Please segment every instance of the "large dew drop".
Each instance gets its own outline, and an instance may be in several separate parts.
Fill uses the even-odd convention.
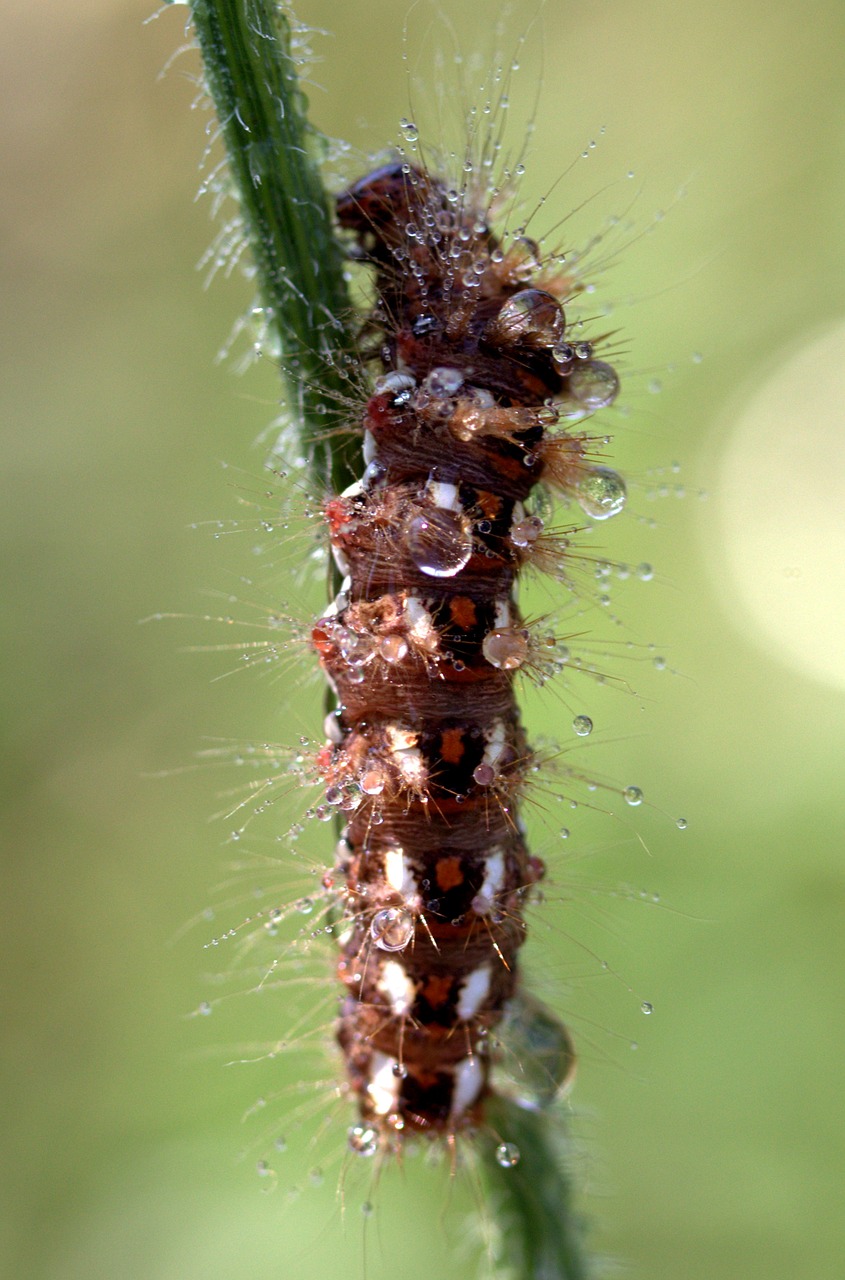
[[[473,542],[470,522],[463,514],[444,508],[434,508],[424,514],[417,514],[407,523],[405,539],[410,558],[421,572],[430,576],[446,578],[455,576],[468,562],[473,552]]]
[[[624,482],[619,474],[609,468],[597,467],[584,473],[579,482],[576,494],[579,504],[588,516],[596,520],[605,520],[617,515],[624,507],[627,495]]]
[[[542,290],[529,288],[512,295],[504,304],[490,330],[492,340],[505,345],[551,348],[563,339],[565,320],[558,301],[550,294]]]
[[[412,914],[403,907],[383,908],[375,914],[370,925],[370,934],[377,946],[384,950],[391,952],[404,950],[414,935],[414,919]]]
[[[486,634],[482,643],[482,654],[493,667],[504,670],[516,669],[524,663],[529,651],[529,642],[527,633],[523,630],[516,630],[512,628],[496,628]]]
[[[583,408],[594,411],[607,407],[614,401],[619,391],[619,382],[616,372],[610,365],[598,360],[586,360],[575,365],[569,377],[568,388],[569,395]]]
[[[518,1101],[528,1109],[546,1109],[571,1085],[575,1070],[575,1055],[571,1039],[565,1025],[541,1002],[527,993],[521,992],[507,1003],[500,1034],[508,1049],[506,1074],[516,1089]]]

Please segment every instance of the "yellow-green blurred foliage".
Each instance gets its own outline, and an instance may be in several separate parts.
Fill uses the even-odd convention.
[[[582,1056],[575,1124],[596,1249],[625,1259],[648,1280],[838,1280],[842,1273],[843,851],[843,410],[841,337],[801,358],[818,331],[844,319],[845,11],[837,0],[548,3],[516,13],[510,32],[536,19],[514,90],[517,136],[541,84],[526,191],[538,198],[602,128],[600,146],[557,185],[535,224],[542,231],[592,195],[579,229],[627,207],[641,229],[664,207],[668,217],[609,269],[607,290],[625,340],[629,418],[617,421],[634,514],[607,534],[613,556],[655,563],[655,579],[617,594],[626,639],[657,643],[670,669],[652,673],[650,658],[624,672],[640,697],[584,686],[583,701],[531,698],[533,729],[566,740],[573,711],[591,710],[604,746],[584,759],[653,801],[573,851],[583,881],[569,906],[567,861],[543,824],[564,825],[543,798],[533,825],[556,880],[526,962],[537,986],[569,1014]],[[194,203],[208,114],[193,110],[195,56],[157,75],[184,36],[185,8],[170,9],[149,26],[140,0],[9,3],[2,42],[3,419],[4,855],[4,1273],[21,1279],[234,1280],[322,1276],[362,1262],[357,1215],[343,1228],[335,1198],[338,1164],[312,1189],[308,1153],[277,1158],[278,1192],[263,1196],[242,1112],[291,1067],[283,1058],[255,1082],[248,1069],[224,1069],[232,1042],[284,1031],[284,1003],[237,1002],[217,1040],[214,1019],[189,1020],[227,956],[205,950],[212,923],[173,937],[205,905],[227,855],[213,775],[183,770],[206,736],[282,740],[318,730],[321,694],[313,682],[292,701],[288,679],[212,679],[238,662],[181,652],[210,639],[201,623],[137,624],[154,611],[219,612],[250,566],[251,532],[217,540],[188,524],[236,515],[236,484],[220,461],[260,474],[259,433],[276,414],[277,385],[267,361],[240,379],[214,356],[251,295],[239,276],[204,289],[194,265],[211,239],[208,201]],[[364,156],[395,139],[399,116],[412,114],[402,43],[405,0],[309,0],[299,16],[335,34],[318,40],[311,99],[318,124]],[[395,1170],[384,1177],[367,1246],[369,1275],[469,1276],[472,1265],[440,1244],[442,1211],[459,1213],[463,1192],[441,1188],[410,1204]],[[432,8],[415,8],[408,57],[428,76],[445,27]],[[488,44],[490,10],[466,0],[447,5],[464,48]],[[659,463],[688,496],[650,503],[645,468]],[[306,619],[316,602],[279,571],[278,600]],[[622,976],[618,982],[585,952],[576,978],[566,933]],[[661,895],[658,906],[613,897],[619,884]]]

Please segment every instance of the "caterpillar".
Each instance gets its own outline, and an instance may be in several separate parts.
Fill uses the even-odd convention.
[[[533,214],[514,229],[496,230],[522,164],[503,167],[498,132],[482,124],[447,179],[416,144],[416,127],[405,121],[402,130],[409,148],[350,185],[343,183],[334,214],[349,258],[371,274],[373,297],[359,324],[356,362],[330,355],[327,364],[344,382],[325,436],[297,434],[299,467],[332,436],[343,451],[351,436],[364,441],[358,481],[322,496],[321,509],[333,564],[333,600],[308,627],[311,647],[329,687],[324,743],[287,756],[293,790],[317,778],[322,797],[306,816],[337,818],[339,839],[333,866],[322,843],[317,874],[297,904],[260,909],[226,937],[250,930],[246,951],[300,911],[313,918],[290,948],[274,944],[270,965],[259,960],[259,988],[277,987],[288,1007],[290,1032],[257,1057],[269,1060],[312,1039],[314,1005],[299,1012],[285,976],[288,961],[298,983],[311,940],[333,934],[337,948],[334,1040],[341,1058],[341,1083],[295,1081],[358,1108],[346,1141],[355,1156],[403,1157],[421,1145],[456,1156],[496,1146],[496,1163],[511,1170],[522,1157],[501,1117],[514,1097],[502,1068],[517,1064],[516,1102],[543,1113],[573,1079],[575,1056],[568,1029],[524,989],[519,967],[529,904],[542,894],[545,864],[528,846],[521,811],[543,762],[523,731],[515,693],[525,674],[540,683],[579,661],[545,621],[521,615],[516,588],[525,574],[547,573],[580,614],[584,570],[602,585],[589,599],[608,603],[605,583],[615,566],[583,549],[580,536],[625,508],[626,483],[606,462],[607,437],[600,416],[619,394],[614,338],[580,315],[591,286],[582,274],[578,255],[549,255],[528,236]],[[258,121],[243,122],[238,110],[218,113],[235,134],[235,155],[247,133],[250,165],[272,153],[254,141]],[[281,774],[270,772],[231,812],[273,804]],[[239,762],[277,771],[286,757],[274,746],[238,751]],[[564,762],[567,783],[555,799],[575,805],[570,786],[608,786]],[[560,1212],[561,1192],[547,1213],[565,1250],[571,1233]],[[278,657],[276,640],[245,646],[244,659]],[[550,492],[579,514],[556,526]],[[576,736],[590,735],[590,716],[578,713],[571,724]],[[639,806],[640,789],[610,787],[622,800]],[[325,361],[325,328],[313,332],[313,352]],[[257,184],[252,166],[247,192],[272,184],[272,169]],[[275,1182],[275,1169],[260,1159],[257,1172]],[[272,839],[295,844],[303,826]],[[275,606],[268,617],[274,630],[285,620]]]
[[[332,604],[313,629],[312,642],[337,705],[326,718],[328,742],[318,758],[328,801],[347,817],[333,874],[339,882],[345,923],[337,974],[346,990],[336,1033],[361,1121],[349,1132],[352,1149],[398,1148],[407,1132],[451,1137],[482,1123],[491,1070],[490,1037],[518,990],[525,903],[545,868],[526,846],[518,802],[533,761],[516,705],[515,681],[521,669],[538,660],[538,641],[521,617],[515,596],[519,574],[532,565],[566,567],[569,538],[549,536],[531,501],[541,483],[576,501],[592,520],[607,520],[625,505],[622,477],[601,462],[601,440],[575,423],[612,403],[620,387],[615,369],[595,355],[601,341],[572,335],[564,309],[580,288],[569,273],[541,266],[537,246],[522,236],[506,249],[492,230],[485,202],[469,181],[457,189],[420,167],[399,160],[364,177],[337,198],[337,219],[375,275],[376,301],[364,329],[374,339],[382,370],[363,412],[364,468],[360,481],[325,505],[332,552],[342,583]]]

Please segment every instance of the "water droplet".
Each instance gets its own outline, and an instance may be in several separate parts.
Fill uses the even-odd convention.
[[[503,1168],[513,1168],[519,1163],[521,1156],[520,1151],[517,1145],[508,1141],[497,1146],[495,1153],[496,1162]]]
[[[591,411],[595,411],[609,406],[615,399],[619,391],[619,381],[615,370],[604,362],[596,360],[586,360],[573,368],[569,378],[567,389],[569,394],[578,404]]]
[[[593,729],[593,721],[586,715],[582,714],[575,717],[572,722],[572,728],[576,735],[581,736],[589,736]]]
[[[504,304],[488,331],[490,339],[503,345],[514,346],[518,345],[542,349],[555,347],[563,338],[565,323],[564,315],[556,298],[542,290],[530,288],[514,293]]]
[[[561,377],[569,375],[575,360],[575,349],[570,343],[562,342],[557,344],[552,348],[551,353],[552,362],[556,370]]]
[[[354,1153],[363,1157],[372,1157],[378,1149],[379,1143],[378,1131],[374,1127],[363,1125],[355,1125],[348,1130],[348,1146]]]
[[[521,991],[506,1004],[501,1034],[509,1046],[507,1065],[497,1068],[516,1089],[518,1099],[526,1106],[545,1109],[566,1090],[574,1078],[575,1056],[572,1040],[566,1027],[541,1001]]]
[[[569,828],[563,827],[560,831],[560,838],[565,840],[570,838],[571,833]]]
[[[408,643],[401,635],[393,634],[379,638],[378,648],[381,658],[387,663],[391,665],[397,664],[405,658],[408,652]]]
[[[626,490],[624,482],[617,473],[606,467],[597,467],[585,472],[578,483],[576,495],[578,502],[586,514],[597,520],[605,520],[617,515],[624,507],[626,499]]]
[[[488,787],[494,783],[496,775],[495,771],[491,765],[483,763],[476,767],[473,773],[473,778],[477,785],[484,787]]]
[[[688,821],[684,818],[678,818],[676,821],[676,827],[680,830],[686,830],[688,826]]]
[[[403,950],[413,938],[415,928],[413,915],[407,909],[399,907],[383,908],[374,914],[370,927],[370,934],[377,946],[384,950],[391,952]]]
[[[464,375],[457,369],[437,366],[429,373],[423,384],[424,389],[437,398],[454,396],[462,388],[464,381]]]
[[[623,797],[625,801],[629,806],[636,807],[642,804],[643,800],[643,793],[641,789],[634,784],[625,788],[623,792]]]
[[[537,517],[528,517],[513,523],[510,530],[510,537],[513,544],[519,548],[525,548],[534,544],[543,531],[544,525],[542,520]]]
[[[642,1013],[646,1015],[651,1015],[654,1010],[653,1005],[647,1001],[643,1001],[641,1007]]]
[[[505,670],[515,669],[522,665],[528,655],[529,647],[528,637],[525,631],[508,628],[497,628],[487,633],[482,643],[482,652],[485,659],[495,668]]]
[[[372,796],[381,794],[385,790],[386,780],[384,772],[381,768],[371,767],[366,770],[360,777],[360,783],[361,791],[366,795]]]
[[[212,1006],[209,1001],[204,1001],[199,1004],[197,1012],[202,1016],[209,1016],[212,1012]]]
[[[424,515],[419,514],[410,519],[406,527],[405,536],[409,557],[421,572],[433,577],[453,577],[463,569],[470,559],[474,547],[470,523],[464,514],[444,508],[433,508]]]
[[[638,577],[643,581],[647,582],[653,580],[654,573],[652,565],[644,562],[638,565],[636,572]]]
[[[303,897],[296,902],[296,909],[300,914],[309,915],[314,911],[314,903],[312,899],[307,897]]]

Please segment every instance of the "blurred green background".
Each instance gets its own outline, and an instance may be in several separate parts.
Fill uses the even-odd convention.
[[[622,584],[614,599],[627,636],[667,657],[667,670],[653,672],[650,653],[625,672],[639,697],[589,686],[562,700],[530,699],[533,731],[568,737],[572,711],[590,710],[598,726],[586,765],[643,787],[650,804],[620,820],[571,814],[570,860],[554,837],[561,818],[545,795],[531,821],[554,880],[525,963],[535,985],[568,1014],[583,1058],[572,1120],[595,1249],[653,1280],[841,1278],[845,916],[843,746],[845,242],[845,10],[837,3],[549,3],[518,7],[507,28],[514,38],[533,22],[513,94],[513,137],[520,137],[539,85],[539,107],[525,190],[538,198],[575,159],[536,222],[546,228],[595,197],[560,234],[581,241],[616,211],[653,230],[620,254],[604,290],[625,337],[627,419],[616,420],[633,512],[608,533],[608,555],[655,564],[654,582]],[[246,595],[254,534],[218,539],[189,524],[238,516],[236,482],[219,462],[259,475],[263,454],[255,439],[276,414],[277,384],[266,362],[239,379],[214,356],[251,294],[241,278],[218,279],[206,293],[194,266],[212,238],[208,201],[194,203],[208,114],[194,111],[193,54],[158,75],[184,36],[185,8],[169,9],[147,26],[144,2],[9,3],[3,45],[3,471],[4,803],[3,1274],[47,1280],[313,1277],[364,1264],[357,1202],[342,1226],[337,1199],[341,1117],[320,1188],[309,1150],[277,1155],[274,1180],[256,1178],[262,1133],[241,1115],[296,1067],[285,1057],[257,1069],[224,1069],[232,1045],[281,1035],[289,1018],[282,997],[234,1000],[221,1020],[187,1018],[210,993],[212,923],[180,931],[204,907],[228,857],[216,775],[184,769],[205,737],[282,740],[317,730],[319,684],[290,693],[290,676],[212,680],[238,662],[181,651],[210,640],[202,623],[137,624],[152,612],[249,612],[208,593]],[[395,139],[399,117],[412,114],[402,36],[407,4],[308,2],[299,17],[334,34],[318,40],[311,95],[316,121],[364,157]],[[454,1251],[473,1189],[412,1169],[383,1176],[366,1245],[368,1277],[473,1275],[473,1260]],[[443,15],[422,5],[411,11],[408,59],[433,81],[434,49],[450,47]],[[489,48],[490,11],[466,0],[447,6],[463,48]],[[320,585],[297,586],[280,554],[277,600],[304,620],[319,606]],[[284,1100],[269,1104],[271,1133],[286,1128]],[[607,126],[587,163],[576,157]]]

